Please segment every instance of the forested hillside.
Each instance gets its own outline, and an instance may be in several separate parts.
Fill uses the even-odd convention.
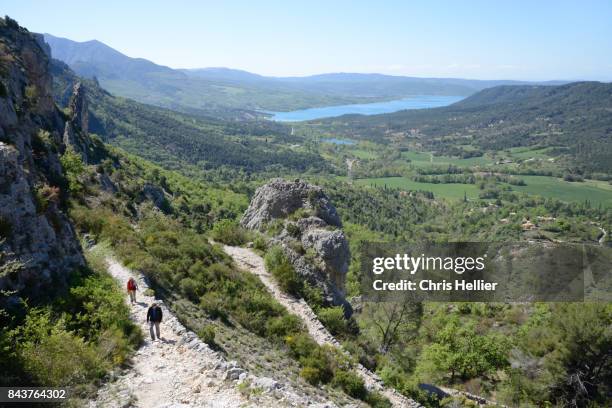
[[[191,169],[194,174],[213,169],[218,173],[240,173],[293,172],[322,171],[330,168],[317,154],[290,148],[291,143],[298,143],[302,140],[292,135],[288,126],[264,120],[248,121],[231,121],[198,115],[188,115],[110,95],[94,81],[85,81],[90,109],[89,131],[97,135],[107,142],[172,169]],[[54,92],[59,104],[66,103],[66,92],[77,79],[65,64],[53,60],[52,67],[54,78]]]
[[[350,137],[381,142],[395,141],[399,144],[417,143],[435,152],[467,157],[480,155],[486,151],[495,151],[522,146],[554,147],[558,155],[570,157],[571,164],[584,171],[610,173],[612,152],[612,84],[593,82],[581,82],[558,86],[504,86],[486,89],[459,102],[447,107],[424,110],[403,111],[390,114],[371,116],[347,116],[315,122],[321,129],[340,133]]]

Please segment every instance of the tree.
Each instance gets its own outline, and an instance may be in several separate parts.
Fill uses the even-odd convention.
[[[421,303],[414,302],[408,298],[400,302],[379,302],[367,304],[364,308],[368,321],[374,328],[381,353],[386,354],[400,339],[404,341],[409,341],[415,338],[417,334],[423,310]]]
[[[80,156],[70,145],[60,159],[62,166],[69,184],[69,190],[72,192],[78,192],[82,189],[82,185],[79,178],[85,171],[85,167],[82,160]]]

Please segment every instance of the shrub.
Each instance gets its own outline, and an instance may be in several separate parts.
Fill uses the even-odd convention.
[[[59,202],[60,192],[58,187],[54,187],[44,184],[44,185],[37,187],[34,194],[36,207],[38,213],[43,213],[48,209],[49,203],[53,203],[58,204]]]
[[[80,176],[85,172],[85,166],[79,154],[75,152],[73,148],[69,147],[61,157],[60,161],[69,185],[69,190],[74,193],[80,192],[82,190],[83,186],[80,180]]]
[[[289,335],[298,333],[304,330],[301,320],[297,316],[293,315],[286,314],[286,315],[281,316],[270,319],[266,324],[266,332],[267,336],[271,337],[280,338],[284,338]]]
[[[294,223],[288,222],[285,227],[289,235],[297,239],[299,239],[301,235],[301,231],[299,227]]]
[[[303,284],[297,275],[293,267],[285,255],[280,247],[277,246],[270,249],[270,250],[265,257],[265,265],[267,270],[274,276],[282,290],[292,295],[300,297],[302,292]]]
[[[215,329],[213,325],[209,324],[202,327],[198,332],[198,336],[207,344],[211,346],[216,346],[215,339],[216,333]]]
[[[336,306],[338,307],[320,308],[317,314],[322,324],[329,330],[332,335],[337,335],[342,334],[347,332],[347,322],[344,316],[344,312],[342,306]]]
[[[220,318],[223,320],[227,320],[227,314],[225,310],[225,303],[221,297],[217,292],[206,292],[200,299],[200,305],[209,316],[213,319]]]
[[[316,386],[317,385],[321,382],[321,379],[322,375],[319,369],[315,367],[309,366],[305,366],[307,367],[303,367],[300,371],[300,376],[306,380],[309,383]]]
[[[197,280],[190,278],[183,278],[180,283],[180,289],[183,294],[190,300],[196,302],[201,291],[201,286]]]
[[[258,236],[254,239],[253,244],[253,248],[257,250],[264,251],[267,249],[267,244],[265,238],[262,237],[262,236]]]
[[[365,401],[370,407],[375,408],[391,408],[392,406],[391,402],[381,394],[377,392],[369,392],[366,396]]]
[[[342,370],[337,370],[334,375],[332,382],[333,385],[339,387],[347,393],[348,395],[358,399],[364,400],[367,395],[367,391],[364,384],[363,380],[356,374],[354,372]]]
[[[37,104],[39,95],[37,89],[35,85],[29,85],[25,87],[25,89],[24,96],[29,105],[33,107]]]
[[[242,245],[249,241],[249,233],[235,221],[227,219],[217,221],[214,225],[211,232],[211,237],[215,240],[230,245]]]

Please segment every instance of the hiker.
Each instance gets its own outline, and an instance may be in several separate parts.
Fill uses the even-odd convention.
[[[162,310],[160,306],[156,303],[152,303],[147,313],[147,321],[150,325],[150,334],[153,341],[156,339],[155,335],[157,335],[157,339],[161,339],[160,332],[160,324],[162,320]],[[154,326],[155,328],[155,333],[154,332]]]
[[[132,304],[136,302],[136,291],[138,288],[137,284],[134,278],[132,277],[131,276],[127,283],[127,290]]]

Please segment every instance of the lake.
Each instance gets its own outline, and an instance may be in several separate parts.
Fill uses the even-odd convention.
[[[445,96],[419,95],[391,101],[362,104],[356,104],[331,106],[305,109],[287,112],[266,112],[272,114],[271,119],[275,121],[302,121],[339,116],[347,114],[353,114],[372,115],[377,114],[390,113],[402,110],[432,108],[446,106],[459,101],[463,99],[463,96]]]
[[[353,141],[345,139],[329,138],[323,138],[322,141],[338,145],[354,145],[357,143]]]

